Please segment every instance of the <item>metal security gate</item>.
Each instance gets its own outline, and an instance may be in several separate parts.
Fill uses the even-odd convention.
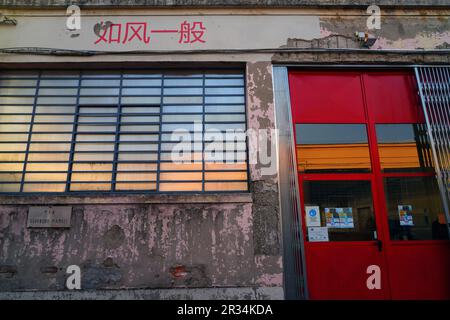
[[[446,66],[436,66],[430,67],[416,67],[415,72],[424,113],[426,119],[427,129],[433,153],[435,163],[435,167],[448,225],[450,221],[449,204],[450,206],[450,67]]]

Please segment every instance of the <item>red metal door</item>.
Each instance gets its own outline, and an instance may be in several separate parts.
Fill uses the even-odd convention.
[[[369,122],[373,132],[375,144],[372,149],[376,164],[375,175],[379,186],[383,227],[386,231],[386,252],[389,269],[389,280],[392,299],[450,299],[450,243],[443,209],[436,182],[429,144],[425,133],[424,118],[420,104],[416,80],[411,72],[371,72],[363,75]],[[386,161],[390,156],[388,149],[393,140],[397,140],[410,125],[415,133],[415,153],[399,152],[406,159],[417,159],[407,161],[400,166],[395,166]],[[398,226],[398,205],[412,206],[412,226]],[[395,144],[397,149],[408,149],[404,142]],[[392,131],[385,136],[385,131]]]
[[[402,299],[449,298],[450,242],[445,238],[449,236],[443,229],[444,223],[437,199],[431,196],[435,191],[433,170],[423,132],[423,118],[416,98],[415,80],[411,74],[404,72],[318,72],[314,71],[296,72],[289,73],[292,111],[296,141],[297,159],[309,293],[312,299]],[[319,211],[319,219],[312,219],[306,211],[313,212]]]

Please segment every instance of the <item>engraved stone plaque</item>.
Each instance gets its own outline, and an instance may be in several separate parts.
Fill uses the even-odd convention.
[[[72,206],[37,206],[35,207],[30,207],[28,213],[27,228],[70,228],[71,220]]]

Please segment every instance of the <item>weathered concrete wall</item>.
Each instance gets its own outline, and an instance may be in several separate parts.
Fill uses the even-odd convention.
[[[119,202],[118,204],[101,204],[96,197],[90,200],[95,204],[73,205],[72,224],[71,229],[26,229],[28,203],[46,204],[46,198],[35,200],[22,197],[19,205],[1,205],[0,213],[0,291],[65,290],[66,268],[74,263],[82,268],[82,290],[109,289],[243,287],[255,288],[262,287],[281,287],[281,258],[273,259],[258,252],[254,245],[255,229],[253,220],[254,208],[250,197],[242,195],[235,198],[241,202],[233,203],[230,196],[223,204],[216,196],[204,203],[149,204],[145,203],[127,204],[127,197],[102,199],[100,202]],[[50,203],[58,203],[57,197],[48,197]],[[76,200],[69,201],[65,199],[61,204],[73,204]],[[3,198],[4,202],[13,203],[13,198]],[[158,291],[152,291],[151,296],[158,296]],[[89,196],[82,201],[90,203]],[[168,293],[159,297],[172,296]],[[261,298],[271,298],[261,294]],[[236,289],[233,294],[240,293]],[[272,291],[279,295],[280,291]]]
[[[0,292],[0,300],[94,300],[169,300],[176,300],[178,299],[189,300],[266,300],[273,299],[282,300],[284,297],[282,288],[278,287],[232,287],[228,288],[191,288],[149,289],[105,290],[61,291],[44,291],[10,292]]]
[[[278,193],[276,163],[275,152],[274,148],[275,144],[272,134],[275,127],[275,121],[274,117],[275,113],[273,99],[272,66],[271,62],[264,61],[247,63],[247,103],[248,127],[254,129],[258,136],[263,138],[264,142],[266,136],[268,146],[267,155],[269,160],[267,164],[260,161],[251,164],[251,169],[252,191],[254,202],[254,217],[255,229],[258,230],[255,234],[255,253],[266,255],[280,255],[279,209],[278,204]],[[264,156],[263,151],[261,140],[255,141],[249,145],[250,156],[258,154],[258,159]]]
[[[249,271],[255,269],[254,257],[252,219],[252,204],[230,204],[223,205],[216,204],[188,205],[86,205],[73,207],[72,224],[71,229],[26,229],[26,223],[28,206],[1,206],[0,213],[1,256],[0,273],[1,277],[0,286],[1,290],[60,290],[65,288],[65,268],[73,263],[82,267],[82,289],[117,288],[202,287],[221,286],[250,286],[255,283],[254,272]]]
[[[423,10],[415,12],[382,12],[380,29],[373,29],[368,32],[377,39],[371,49],[439,49],[450,48],[450,11],[447,10],[438,12]],[[328,17],[322,16],[320,22],[322,37],[333,35],[347,36],[352,37],[355,31],[367,31],[365,25],[368,17],[363,16],[343,16],[337,15]],[[345,41],[341,41],[340,47],[345,48]]]
[[[252,129],[254,133],[249,145],[251,189],[253,200],[253,237],[257,278],[256,282],[262,284],[270,284],[276,286],[282,286],[282,264],[280,218],[278,194],[278,183],[276,167],[275,141],[272,137],[275,127],[275,117],[272,75],[272,65],[270,61],[252,61],[247,63],[246,71],[247,77],[247,127]],[[269,146],[265,153],[261,141]],[[269,161],[265,164],[264,154]],[[263,140],[255,139],[262,136]],[[275,270],[279,270],[278,274],[272,271]],[[255,162],[251,160],[256,156]]]
[[[364,64],[369,65],[399,65],[430,64],[450,64],[450,56],[449,51],[428,53],[414,52],[407,53],[403,52],[395,52],[383,53],[366,51],[360,52],[356,51],[350,52],[312,52],[307,50],[304,52],[301,51],[293,53],[281,53],[273,55],[273,62],[290,64],[291,63],[316,64],[320,65],[329,64],[340,64],[360,66]]]
[[[342,62],[370,62],[417,63],[448,62],[450,46],[450,7],[405,9],[382,7],[381,18],[381,29],[369,30],[370,34],[378,40],[369,49],[365,48],[356,40],[355,32],[367,31],[367,20],[369,16],[365,9],[349,9],[337,8],[327,9],[322,7],[304,9],[300,8],[286,9],[247,9],[243,8],[217,9],[200,8],[196,9],[110,9],[84,9],[82,13],[85,28],[79,32],[79,37],[71,38],[72,34],[65,29],[65,11],[61,9],[55,10],[19,10],[7,9],[1,12],[17,21],[17,26],[0,26],[1,31],[7,34],[5,42],[0,48],[8,47],[9,53],[0,53],[0,64],[57,62],[64,63],[113,63],[122,61],[133,62],[183,62],[187,61],[218,62],[232,61],[237,62],[257,61],[296,62],[300,63],[319,62],[327,62],[327,55],[331,55],[329,62],[336,63],[342,54]],[[92,31],[89,23],[100,17],[110,17],[115,21],[126,21],[129,16],[146,21],[157,21],[162,24],[182,16],[214,22],[217,15],[222,18],[220,28],[210,29],[213,41],[209,44],[178,46],[178,40],[170,45],[155,40],[149,47],[136,43],[127,43],[124,48],[114,47],[98,47],[93,44]],[[228,26],[238,20],[245,26],[245,21],[259,21],[266,26],[283,18],[290,23],[282,27],[270,28],[272,41],[264,41],[263,32],[249,32],[250,28],[244,32],[233,33],[232,37],[221,30],[227,30]],[[51,25],[44,44],[35,39],[41,39],[38,34],[33,34],[36,21],[40,21],[37,25],[44,29]],[[61,49],[58,55],[41,49],[36,53],[36,46]],[[415,51],[416,56],[404,52],[396,54],[388,50]],[[117,51],[110,54],[102,51],[126,50],[127,54],[119,55]],[[71,52],[72,49],[88,49],[87,52]],[[252,44],[250,40],[259,39]],[[234,19],[227,19],[228,15]],[[440,52],[428,52],[434,50]]]
[[[352,64],[446,64],[450,62],[450,21],[449,17],[450,12],[447,8],[443,10],[388,10],[382,11],[381,20],[381,28],[368,31],[371,37],[376,39],[375,43],[369,48],[364,48],[354,35],[356,31],[366,31],[367,16],[357,14],[357,11],[336,11],[335,14],[321,15],[320,21],[321,37],[312,40],[298,39],[288,39],[284,48],[291,50],[273,54],[272,61],[280,63],[307,63],[320,64],[324,63],[331,64],[341,63]]]
[[[359,0],[36,0],[32,1],[26,0],[0,0],[0,6],[40,7],[67,6],[71,4],[77,4],[90,7],[109,7],[113,6],[134,7],[190,7],[194,6],[203,7],[271,7],[326,6],[339,6],[362,7],[367,7],[370,2]],[[380,6],[403,6],[407,7],[422,6],[448,6],[448,0],[379,0],[375,3]]]
[[[39,296],[68,296],[65,289],[66,269],[69,265],[80,265],[82,272],[82,289],[86,291],[87,297],[124,297],[123,293],[93,294],[91,290],[152,289],[127,297],[172,298],[193,298],[203,296],[196,290],[169,293],[159,292],[160,288],[170,289],[195,288],[236,288],[232,290],[205,293],[205,297],[223,297],[228,293],[231,297],[282,298],[282,267],[280,224],[276,170],[267,175],[256,157],[256,162],[250,165],[251,192],[222,195],[173,195],[93,196],[79,197],[61,196],[0,196],[0,285],[0,292],[50,291],[54,293]],[[248,127],[257,130],[274,129],[274,120],[271,61],[247,63],[247,107]],[[73,209],[71,229],[31,229],[26,227],[28,208],[33,205],[71,205]],[[15,296],[8,293],[0,297]]]

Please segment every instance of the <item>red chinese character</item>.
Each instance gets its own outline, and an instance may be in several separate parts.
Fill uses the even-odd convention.
[[[129,22],[127,23],[126,24],[126,29],[124,38],[122,43],[125,44],[126,42],[130,42],[135,38],[139,39],[138,40],[147,44],[150,40],[150,38],[147,34],[147,23],[143,22]]]
[[[193,38],[192,42],[191,43],[195,42],[199,41],[197,42],[205,43],[205,40],[202,39],[205,33],[206,29],[206,27],[204,27],[202,22],[194,22],[191,30]]]
[[[185,21],[181,24],[179,33],[180,33],[179,43],[193,43],[198,42],[205,43],[205,40],[203,40],[203,37],[205,33],[206,29],[206,27],[204,27],[202,22],[193,22],[192,24],[186,21]]]
[[[110,43],[115,42],[120,43],[121,33],[121,28],[122,28],[121,24],[109,24],[103,28],[103,34],[99,35],[99,39],[94,43],[97,44],[100,42]]]

